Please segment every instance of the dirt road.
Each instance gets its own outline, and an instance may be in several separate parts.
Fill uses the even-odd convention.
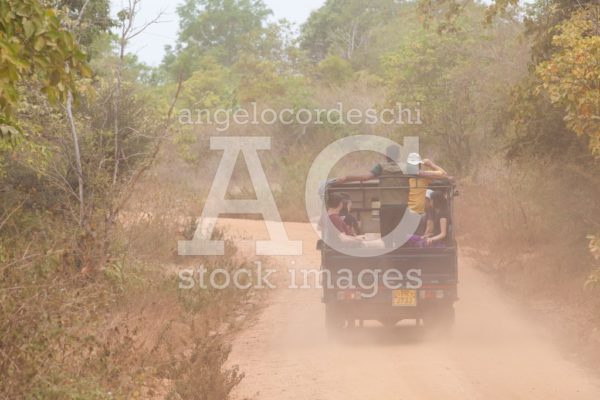
[[[427,338],[416,327],[400,325],[392,331],[383,329],[374,322],[360,329],[355,329],[340,341],[335,342],[327,338],[324,325],[324,308],[320,301],[320,291],[316,289],[288,289],[284,281],[279,282],[278,289],[269,295],[268,304],[256,321],[236,338],[229,364],[238,364],[246,376],[235,392],[236,399],[377,399],[419,400],[436,399],[540,399],[547,400],[600,399],[600,383],[586,371],[566,359],[553,343],[552,335],[526,319],[515,303],[508,299],[475,268],[472,261],[463,256],[460,263],[460,301],[456,304],[457,322],[453,336],[444,340]],[[290,268],[319,267],[319,254],[314,248],[316,236],[308,224],[288,223],[286,227],[290,238],[304,241],[304,257],[274,257],[273,262],[281,271],[282,280]],[[224,220],[225,224],[240,235],[261,239],[268,237],[262,221]]]

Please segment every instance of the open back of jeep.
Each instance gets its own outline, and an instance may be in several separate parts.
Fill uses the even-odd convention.
[[[381,246],[388,253],[372,255],[348,255],[341,249],[320,241],[323,294],[323,301],[326,307],[326,324],[329,331],[336,331],[369,320],[377,320],[385,326],[393,326],[401,320],[412,319],[428,328],[450,328],[454,322],[454,304],[457,300],[458,273],[457,268],[457,248],[453,232],[454,228],[450,222],[444,242],[434,247],[407,243],[397,248],[389,248],[381,241]],[[337,193],[352,200],[352,214],[359,221],[360,231],[367,239],[381,237],[381,208],[382,186],[380,180],[342,184],[333,182],[326,186],[325,197]],[[433,182],[430,189],[443,192],[451,216],[453,209],[453,200],[457,193],[454,185],[447,182]],[[406,185],[411,177],[406,175]],[[408,190],[409,186],[397,189]]]

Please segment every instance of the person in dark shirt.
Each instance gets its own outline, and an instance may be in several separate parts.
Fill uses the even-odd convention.
[[[328,196],[326,203],[327,209],[327,215],[329,219],[338,232],[344,235],[352,236],[351,228],[345,223],[340,215],[341,210],[344,206],[343,199],[338,193],[333,193]],[[327,226],[323,223],[324,228]]]
[[[358,237],[352,236],[352,231],[344,221],[340,215],[343,205],[343,198],[338,194],[332,193],[327,196],[326,204],[327,210],[327,214],[323,216],[321,224],[323,236],[323,240],[330,245],[340,244],[344,246],[354,247],[362,245],[362,240]],[[330,224],[327,223],[327,218],[332,223]]]
[[[433,246],[445,243],[449,235],[449,227],[451,223],[451,219],[447,200],[443,192],[437,190],[432,192],[431,197],[431,209],[428,214],[427,229],[425,234],[423,237],[426,241],[427,246]]]

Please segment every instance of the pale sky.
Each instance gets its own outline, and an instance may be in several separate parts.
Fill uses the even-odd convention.
[[[137,25],[142,25],[146,21],[153,20],[161,11],[165,11],[162,18],[163,23],[153,25],[144,32],[133,39],[129,47],[129,52],[137,54],[141,61],[153,66],[157,66],[163,58],[165,45],[174,44],[176,40],[178,28],[178,17],[176,13],[176,8],[183,0],[142,0],[140,11],[137,18]],[[288,0],[263,0],[274,13],[273,19],[276,20],[284,18],[298,25],[302,24],[308,17],[311,12],[324,4],[325,0],[304,0],[300,1]],[[111,0],[112,15],[114,15],[128,2],[123,0]]]

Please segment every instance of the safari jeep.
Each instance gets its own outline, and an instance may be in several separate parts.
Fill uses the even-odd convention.
[[[321,239],[318,244],[321,254],[321,272],[327,329],[332,333],[368,320],[375,320],[386,326],[390,327],[403,320],[412,319],[428,328],[450,328],[455,323],[454,303],[458,300],[457,293],[458,274],[457,267],[457,249],[452,222],[448,228],[448,237],[443,245],[434,247],[413,246],[408,243],[385,254],[369,256],[351,256],[335,249]],[[380,201],[383,190],[379,179],[358,183],[329,183],[325,189],[325,198],[333,193],[338,193],[352,200],[352,214],[359,221],[361,234],[367,239],[380,237]],[[443,191],[447,200],[450,214],[453,215],[453,200],[458,193],[451,182],[433,182],[430,188]],[[402,287],[390,287],[382,281],[386,277],[404,278]],[[405,176],[405,187],[388,187],[387,190],[408,190],[410,176]],[[358,282],[362,271],[362,282]]]

